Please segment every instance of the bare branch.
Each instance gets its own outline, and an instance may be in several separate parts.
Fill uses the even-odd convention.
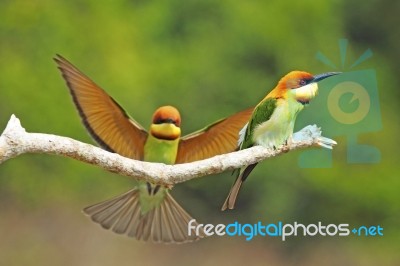
[[[4,131],[0,137],[0,164],[19,155],[27,153],[41,153],[59,155],[68,157],[91,164],[99,166],[106,170],[138,179],[166,185],[171,185],[187,181],[194,178],[211,174],[215,174],[234,169],[261,161],[267,158],[276,156],[291,150],[313,146],[319,146],[331,149],[337,142],[321,136],[321,130],[314,125],[306,127],[293,135],[292,141],[286,146],[281,147],[275,150],[265,148],[258,146],[244,150],[230,153],[203,160],[190,163],[173,165],[167,165],[159,163],[152,163],[139,161],[126,158],[115,153],[111,153],[95,146],[77,141],[73,139],[49,134],[33,133],[28,133],[21,125],[19,119],[12,115]]]

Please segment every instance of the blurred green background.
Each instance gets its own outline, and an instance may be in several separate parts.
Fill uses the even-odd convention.
[[[398,71],[400,34],[398,29],[400,2],[395,0],[274,1],[213,1],[209,0],[169,1],[41,1],[1,0],[0,6],[0,125],[3,130],[12,113],[17,116],[28,131],[54,134],[71,137],[84,142],[93,143],[81,123],[64,82],[52,59],[56,53],[63,55],[106,90],[138,121],[147,128],[154,110],[161,105],[170,104],[178,107],[182,114],[184,134],[190,133],[213,121],[258,103],[286,72],[297,69],[320,73],[334,70],[315,59],[316,52],[322,52],[336,64],[340,65],[338,40],[345,38],[350,42],[346,60],[353,62],[369,47],[373,52],[373,57],[356,68],[376,70],[383,128],[379,131],[359,135],[359,142],[377,147],[381,153],[381,162],[374,164],[348,164],[346,160],[346,136],[334,136],[339,144],[334,150],[332,169],[306,169],[298,166],[299,150],[261,163],[245,184],[234,211],[223,213],[219,210],[233,181],[230,173],[205,177],[176,186],[171,194],[196,218],[203,223],[258,222],[348,223],[352,225],[381,225],[384,229],[384,237],[293,237],[284,242],[276,238],[256,238],[248,243],[241,237],[211,237],[192,244],[167,246],[141,242],[103,230],[91,222],[80,211],[83,207],[126,191],[132,187],[132,180],[71,159],[45,155],[24,155],[0,165],[0,265],[213,265],[217,264],[248,265],[400,265],[400,178],[397,142],[399,131],[398,106],[400,81]],[[300,114],[302,121],[312,125],[314,113],[312,102],[306,114]]]

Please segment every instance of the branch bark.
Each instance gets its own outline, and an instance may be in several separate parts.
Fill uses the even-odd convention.
[[[115,153],[111,153],[97,147],[70,138],[48,134],[34,133],[28,133],[21,125],[19,119],[12,115],[4,131],[0,137],[0,164],[10,159],[26,153],[41,153],[64,156],[101,167],[106,170],[126,176],[155,183],[167,185],[172,185],[210,174],[215,174],[249,165],[287,152],[291,150],[313,146],[318,146],[330,149],[337,143],[335,141],[321,136],[321,131],[316,125],[308,126],[293,134],[292,141],[287,145],[280,147],[275,150],[257,146],[248,149],[217,156],[207,159],[190,163],[173,165],[168,165],[157,163],[143,162],[126,158]]]

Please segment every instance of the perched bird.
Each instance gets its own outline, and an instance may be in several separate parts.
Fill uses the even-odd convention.
[[[255,107],[250,120],[241,130],[238,145],[240,150],[249,148],[255,145],[259,145],[271,148],[276,148],[282,145],[290,143],[297,114],[315,97],[318,91],[318,81],[340,73],[332,72],[313,76],[309,73],[300,71],[292,71],[283,77],[272,91]],[[237,170],[237,177],[222,207],[222,210],[233,209],[235,204],[236,199],[242,184],[257,164],[256,163]]]
[[[236,150],[239,130],[247,123],[251,115],[253,107],[216,122],[197,132],[181,137],[181,118],[177,109],[171,106],[164,106],[157,109],[153,116],[149,133],[123,110],[121,106],[102,89],[63,57],[58,54],[55,60],[69,88],[83,123],[90,134],[102,148],[132,159],[169,164],[185,163],[203,159]],[[178,243],[196,240],[200,237],[193,234],[188,234],[188,223],[192,218],[172,197],[168,191],[172,188],[161,185],[138,181],[138,185],[129,191],[112,199],[85,208],[84,212],[96,223],[119,234],[126,234],[141,240],[168,243]]]

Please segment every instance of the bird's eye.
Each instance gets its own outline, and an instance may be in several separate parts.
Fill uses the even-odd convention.
[[[307,84],[306,80],[302,79],[299,81],[299,85],[302,86],[303,86]]]
[[[157,119],[152,123],[157,124],[162,124],[163,122],[163,120],[159,118]]]

